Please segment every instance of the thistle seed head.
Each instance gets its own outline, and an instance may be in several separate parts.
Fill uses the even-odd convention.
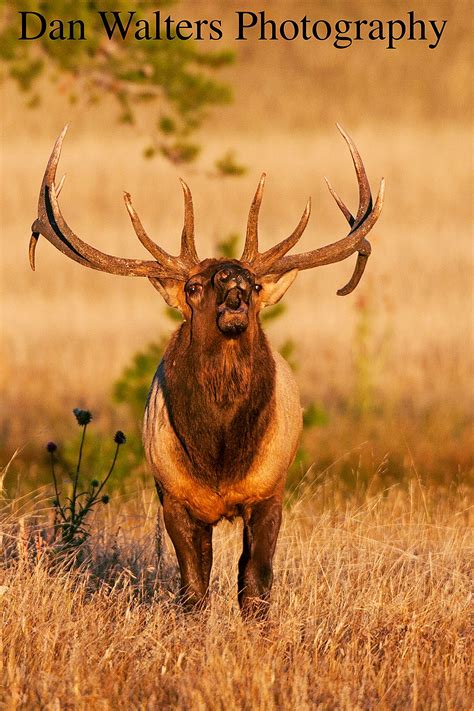
[[[87,410],[83,410],[79,408],[73,408],[73,412],[79,425],[82,426],[89,424],[92,419],[92,414]]]

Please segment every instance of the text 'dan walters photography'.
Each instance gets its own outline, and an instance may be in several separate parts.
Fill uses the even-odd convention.
[[[342,19],[330,20],[305,15],[301,17],[278,20],[273,19],[270,12],[236,11],[232,22],[225,26],[221,18],[204,18],[193,20],[166,15],[159,10],[154,11],[149,18],[143,17],[135,10],[127,11],[108,10],[99,12],[90,20],[100,25],[107,40],[162,41],[199,41],[203,40],[218,41],[228,38],[237,41],[292,41],[297,40],[327,42],[337,49],[346,49],[360,42],[376,42],[386,49],[396,49],[401,41],[422,42],[430,49],[436,49],[446,28],[447,19],[428,19],[412,10],[397,19],[360,18],[353,20]],[[36,40],[44,36],[51,40],[86,40],[88,36],[86,21],[80,18],[72,19],[52,18],[36,11],[20,11],[21,25],[19,40]]]

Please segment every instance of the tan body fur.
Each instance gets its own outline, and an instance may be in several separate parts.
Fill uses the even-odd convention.
[[[282,497],[288,469],[295,456],[302,427],[302,413],[297,385],[289,366],[279,353],[273,352],[276,368],[274,403],[272,419],[249,470],[237,482],[224,480],[218,488],[212,488],[190,475],[185,453],[170,423],[162,391],[159,370],[153,382],[145,414],[143,434],[146,457],[155,478],[162,488],[183,505],[198,519],[213,524],[222,518],[236,516],[238,508],[276,495]]]

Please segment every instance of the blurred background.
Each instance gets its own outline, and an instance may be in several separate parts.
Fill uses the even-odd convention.
[[[122,190],[129,191],[148,233],[169,252],[177,253],[182,223],[182,199],[178,175],[189,183],[195,200],[197,249],[202,258],[240,249],[251,199],[262,170],[268,175],[260,222],[261,245],[265,248],[290,234],[311,194],[314,213],[298,248],[302,252],[344,236],[347,225],[323,183],[326,175],[349,206],[357,206],[357,186],[349,153],[334,124],[339,121],[358,143],[374,193],[383,175],[387,181],[385,209],[370,237],[374,249],[361,285],[350,297],[335,296],[352,272],[354,260],[301,273],[279,309],[264,323],[273,346],[282,350],[294,366],[306,412],[304,441],[290,481],[333,474],[349,484],[400,481],[410,473],[445,486],[467,477],[471,464],[472,392],[469,379],[472,350],[471,251],[470,246],[472,170],[470,2],[317,2],[273,2],[267,12],[274,20],[307,16],[328,19],[405,19],[410,8],[421,19],[448,20],[437,49],[423,42],[402,42],[390,52],[383,42],[360,42],[340,51],[329,42],[232,41],[233,14],[243,4],[199,1],[167,3],[164,13],[188,19],[222,17],[225,37],[220,42],[182,43],[178,50],[149,42],[139,52],[131,42],[124,57],[113,43],[84,50],[86,43],[56,42],[17,43],[16,2],[3,3],[1,258],[2,411],[0,452],[3,466],[20,449],[8,473],[8,486],[28,486],[42,482],[44,443],[55,439],[66,453],[75,446],[72,408],[81,406],[94,412],[95,457],[108,457],[108,434],[119,427],[130,435],[129,455],[122,462],[121,476],[147,477],[138,445],[142,401],[164,343],[176,324],[147,279],[115,277],[88,270],[62,256],[43,238],[38,243],[35,274],[28,267],[28,243],[43,171],[56,135],[70,121],[59,170],[68,175],[61,197],[62,212],[77,235],[94,246],[120,256],[147,258],[131,227],[122,202]],[[66,3],[51,3],[51,17],[78,17],[78,9],[65,12]]]

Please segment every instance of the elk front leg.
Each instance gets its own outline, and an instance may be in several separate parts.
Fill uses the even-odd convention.
[[[180,597],[187,610],[204,604],[207,595],[212,564],[212,525],[194,519],[185,507],[163,491],[162,501],[165,526],[174,546],[178,561],[181,576]]]
[[[273,577],[272,563],[281,522],[282,514],[282,504],[281,499],[276,497],[260,502],[244,512],[243,551],[239,561],[238,590],[239,605],[244,616],[264,618],[267,614]]]

